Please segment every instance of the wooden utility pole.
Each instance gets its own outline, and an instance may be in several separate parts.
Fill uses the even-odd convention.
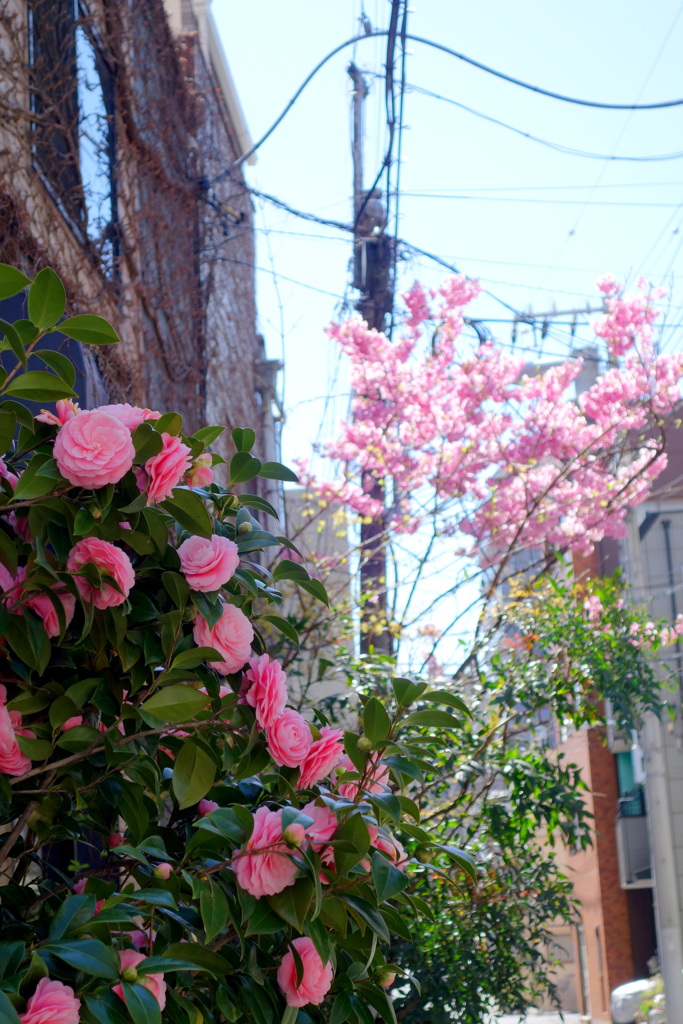
[[[364,190],[363,173],[364,103],[368,92],[366,80],[353,61],[346,69],[353,82],[353,212],[354,218],[353,249],[353,285],[361,294],[355,306],[370,327],[384,332],[392,301],[390,284],[393,244],[385,233],[386,209],[380,189],[375,188],[369,194]],[[392,637],[387,625],[387,564],[385,544],[385,519],[383,515],[361,525],[361,562],[360,573],[361,595],[373,597],[361,610],[360,652],[367,653],[371,647],[383,654],[392,654]],[[363,473],[362,489],[385,506],[385,483],[371,473]]]

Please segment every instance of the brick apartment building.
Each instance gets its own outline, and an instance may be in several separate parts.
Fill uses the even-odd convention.
[[[670,720],[648,714],[639,736],[620,736],[608,722],[607,729],[583,729],[561,739],[557,749],[580,767],[588,789],[588,810],[595,816],[595,845],[587,850],[559,850],[557,863],[573,881],[579,912],[574,928],[556,930],[563,961],[559,979],[563,1010],[583,1012],[587,1020],[610,1021],[610,992],[619,985],[648,977],[655,956],[664,976],[669,1020],[678,1022],[683,1012],[683,702],[683,668],[679,644],[668,652],[668,667],[673,669],[676,687],[663,693],[672,711]],[[673,419],[667,430],[668,467],[659,479],[648,501],[628,514],[628,537],[621,541],[604,540],[591,560],[575,566],[577,574],[609,574],[622,565],[635,603],[649,607],[653,617],[674,620],[683,607],[683,429]]]
[[[189,430],[208,422],[233,426],[273,427],[271,412],[273,365],[267,364],[255,323],[253,210],[239,168],[214,187],[210,180],[245,154],[251,143],[208,2],[197,0],[0,0],[0,261],[15,264],[31,276],[44,265],[52,265],[65,281],[71,312],[96,312],[112,321],[123,340],[119,347],[76,354],[81,402],[125,401],[181,412]],[[21,314],[14,299],[0,304],[0,317],[12,319]]]

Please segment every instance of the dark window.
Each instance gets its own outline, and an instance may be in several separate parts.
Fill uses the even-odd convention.
[[[78,0],[31,0],[29,7],[29,57],[32,121],[32,144],[34,164],[46,187],[79,239],[98,259],[106,275],[112,278],[117,273],[118,239],[116,222],[114,80],[96,33],[84,7]]]

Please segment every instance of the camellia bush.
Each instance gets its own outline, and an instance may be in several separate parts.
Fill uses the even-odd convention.
[[[277,613],[281,581],[291,581],[325,603],[325,590],[288,551],[288,541],[264,528],[254,515],[275,516],[265,499],[233,489],[259,476],[287,479],[293,475],[277,463],[262,464],[250,453],[256,438],[249,428],[232,431],[236,453],[226,469],[228,489],[213,481],[218,458],[207,449],[222,431],[212,426],[184,435],[180,416],[121,404],[81,411],[75,401],[73,366],[65,356],[40,345],[51,330],[93,346],[119,341],[107,321],[88,313],[63,319],[67,300],[60,279],[47,267],[31,282],[12,267],[0,266],[0,297],[27,291],[28,318],[0,325],[4,337],[0,384],[0,637],[0,1024],[197,1024],[226,1021],[293,1022],[396,1021],[388,991],[400,969],[386,962],[392,934],[408,938],[407,918],[428,912],[425,903],[410,893],[410,875],[432,874],[474,885],[477,873],[467,853],[436,841],[420,826],[418,806],[402,792],[431,769],[423,757],[426,733],[431,750],[436,730],[458,732],[468,711],[457,697],[405,679],[393,679],[388,700],[364,697],[361,730],[345,733],[318,715],[313,724],[288,705],[287,676],[263,639],[278,630],[296,642],[294,627]],[[267,571],[258,557],[264,547],[282,553]],[[34,415],[24,402],[55,406]]]

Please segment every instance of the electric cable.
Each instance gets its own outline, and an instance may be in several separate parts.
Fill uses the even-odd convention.
[[[683,105],[683,98],[646,104],[621,104],[587,100],[566,95],[534,85],[491,67],[436,41],[406,33],[406,40],[430,47],[451,56],[498,78],[525,89],[556,100],[586,107],[610,110],[626,110],[637,111],[669,108]],[[390,30],[380,30],[353,37],[341,43],[322,58],[306,77],[280,114],[263,135],[242,155],[216,176],[202,183],[206,187],[220,182],[258,151],[280,124],[318,72],[333,58],[345,49],[361,41],[373,38],[390,36]]]
[[[553,142],[516,127],[449,97],[409,83],[408,90],[438,100],[457,107],[471,114],[514,133],[529,140],[563,154],[604,161],[623,162],[660,162],[683,158],[683,151],[661,154],[634,156],[627,155],[601,154],[583,150]]]

